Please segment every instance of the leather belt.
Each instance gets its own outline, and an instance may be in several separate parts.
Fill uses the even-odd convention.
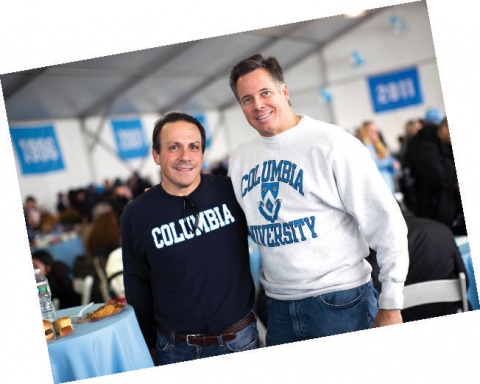
[[[174,333],[175,342],[187,343],[189,345],[196,345],[203,346],[215,344],[219,344],[219,338],[224,342],[230,341],[236,339],[236,333],[242,330],[256,320],[256,318],[253,312],[250,312],[246,317],[234,324],[228,328],[221,334],[217,336],[204,334],[191,334],[181,335],[169,330],[161,324],[157,326],[158,329],[165,337],[170,338],[171,334]]]

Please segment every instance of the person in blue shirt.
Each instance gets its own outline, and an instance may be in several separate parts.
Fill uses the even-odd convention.
[[[398,192],[395,184],[395,177],[401,168],[400,163],[390,152],[380,136],[378,130],[377,125],[372,121],[368,121],[363,123],[359,131],[359,138],[369,150],[373,159],[375,162],[379,171],[392,193]]]

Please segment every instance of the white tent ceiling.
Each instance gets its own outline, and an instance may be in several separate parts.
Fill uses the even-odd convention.
[[[277,57],[286,70],[339,37],[353,31],[359,24],[385,8],[369,10],[359,18],[348,18],[342,15],[189,42],[99,58],[0,75],[9,123],[70,118],[82,119],[95,115],[109,116],[130,114],[163,113],[174,110],[197,112],[213,109],[221,110],[236,103],[228,85],[228,78],[231,67],[244,58],[258,52]]]

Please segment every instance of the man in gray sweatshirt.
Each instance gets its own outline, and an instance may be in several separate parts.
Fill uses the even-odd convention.
[[[231,71],[230,85],[248,122],[259,134],[239,145],[229,160],[229,173],[232,179],[236,197],[246,216],[250,235],[258,245],[262,259],[262,269],[259,278],[269,299],[266,345],[274,345],[388,325],[402,323],[403,287],[408,267],[407,227],[396,200],[381,176],[368,151],[360,141],[340,127],[315,120],[307,116],[294,114],[290,105],[288,89],[284,81],[282,68],[276,59],[255,55],[238,63]],[[365,260],[369,254],[369,247],[377,251],[382,289],[379,297],[371,279],[371,265]]]

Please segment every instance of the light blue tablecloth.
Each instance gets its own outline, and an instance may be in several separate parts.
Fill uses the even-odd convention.
[[[62,261],[68,265],[72,270],[76,257],[84,255],[85,251],[83,246],[83,242],[81,237],[75,237],[55,244],[51,244],[43,246],[33,247],[31,249],[32,254],[36,249],[43,249],[49,252],[52,256],[54,260]]]
[[[95,322],[79,324],[73,324],[74,333],[63,337],[56,336],[55,340],[48,342],[48,349],[54,383],[60,383],[135,370],[152,367],[154,366],[147,346],[141,333],[133,308],[128,305],[120,313]],[[70,316],[79,312],[81,306],[57,311],[57,317]],[[90,312],[103,304],[96,304],[86,311]]]
[[[467,295],[468,299],[471,304],[473,309],[475,310],[480,308],[479,298],[475,278],[474,272],[469,243],[468,241],[464,242],[457,242],[463,260],[465,265],[468,277],[469,282],[469,286],[467,291]]]

